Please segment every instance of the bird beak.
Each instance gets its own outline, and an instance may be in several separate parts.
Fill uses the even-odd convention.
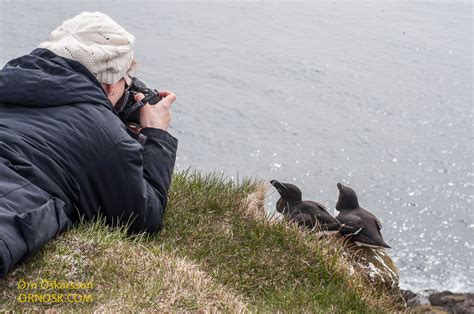
[[[273,186],[279,191],[283,190],[281,189],[285,189],[287,190],[286,186],[278,181],[276,180],[271,180],[270,182],[272,186]]]
[[[341,183],[337,183],[337,187],[340,192],[342,192],[342,191],[344,187]]]

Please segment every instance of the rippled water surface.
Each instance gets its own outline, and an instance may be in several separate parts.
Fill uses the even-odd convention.
[[[304,198],[318,200],[333,209],[337,198],[336,182],[347,183],[358,192],[361,205],[381,218],[385,226],[383,234],[400,269],[402,287],[417,289],[430,288],[474,291],[473,253],[474,249],[473,186],[472,7],[471,2],[435,2],[427,3],[401,2],[371,3],[327,2],[286,3],[282,2],[176,3],[155,1],[135,3],[108,0],[98,2],[0,2],[0,61],[2,65],[10,59],[33,50],[63,20],[85,10],[99,10],[109,14],[137,37],[136,52],[142,79],[156,87],[173,91],[179,96],[173,107],[172,133],[179,138],[178,170],[192,166],[205,171],[222,171],[229,176],[253,176],[296,183],[303,191]]]

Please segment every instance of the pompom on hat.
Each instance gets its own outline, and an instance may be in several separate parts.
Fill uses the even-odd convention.
[[[133,44],[136,38],[108,16],[99,12],[84,12],[70,19],[65,21],[51,33],[49,41],[44,42],[39,45],[39,48],[45,48],[62,57],[72,59],[79,62],[87,68],[97,79],[101,83],[112,84],[118,82],[128,71],[134,62]]]

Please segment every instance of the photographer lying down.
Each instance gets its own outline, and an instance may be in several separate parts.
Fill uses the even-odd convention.
[[[175,100],[175,95],[169,91],[158,92],[148,88],[133,76],[135,65],[133,50],[134,37],[109,17],[99,12],[91,13],[85,12],[65,22],[51,33],[50,40],[42,43],[31,53],[8,62],[0,72],[0,277],[4,276],[20,261],[33,254],[57,234],[65,230],[82,215],[88,220],[101,213],[109,225],[128,224],[130,233],[144,232],[153,233],[161,229],[177,148],[177,140],[167,132],[170,122],[170,106]]]

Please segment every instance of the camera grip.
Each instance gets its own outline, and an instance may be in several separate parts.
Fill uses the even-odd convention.
[[[145,101],[143,102],[148,103],[150,103],[148,104],[153,105],[159,102],[162,98],[157,90],[153,90],[155,91],[146,96],[151,96],[150,97],[150,99],[148,99]],[[144,98],[142,101],[145,100]],[[144,97],[146,98],[148,97]]]
[[[123,119],[124,121],[128,121],[131,116],[142,107],[147,104],[154,105],[159,102],[162,98],[157,90],[151,91],[153,90],[149,90],[149,91],[145,96],[144,98],[136,102],[130,107],[129,107],[123,115]]]

